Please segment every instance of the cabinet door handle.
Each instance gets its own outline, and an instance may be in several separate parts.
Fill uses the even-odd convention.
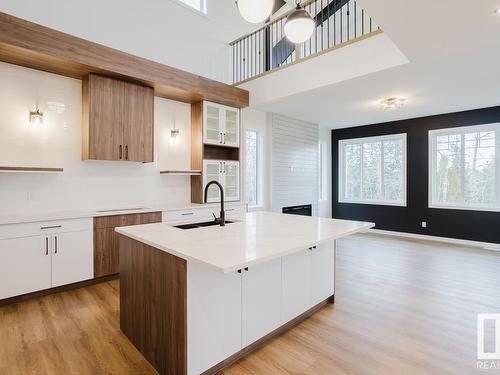
[[[128,145],[126,145],[125,148],[125,160],[128,160],[129,156],[128,149]]]
[[[56,236],[54,236],[54,253],[57,254],[58,252],[58,237]]]
[[[222,162],[219,162],[219,173],[222,173],[223,171],[222,166]]]
[[[194,215],[194,212],[189,212],[187,213],[183,213],[180,215],[184,216],[187,216]]]
[[[119,147],[119,159],[122,160],[123,154],[123,147],[121,144]]]
[[[223,133],[223,144],[226,144],[226,138],[225,140],[226,134],[227,133]]]
[[[222,144],[223,142],[223,133],[219,133],[219,143]]]
[[[223,162],[223,173],[226,173],[226,164],[227,163]]]
[[[40,230],[44,230],[55,229],[60,228],[63,226],[61,225],[55,225],[53,226],[45,226],[40,228]]]
[[[45,237],[45,255],[48,255],[49,253],[49,238],[47,237]]]
[[[241,274],[242,272],[242,270],[241,269],[236,272]]]

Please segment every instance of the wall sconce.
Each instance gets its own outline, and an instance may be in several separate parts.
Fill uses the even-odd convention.
[[[37,107],[36,111],[30,111],[29,116],[29,121],[30,125],[34,126],[38,126],[43,124],[43,114]]]
[[[175,128],[171,129],[171,138],[175,139],[176,138],[178,137],[180,130],[178,128]]]

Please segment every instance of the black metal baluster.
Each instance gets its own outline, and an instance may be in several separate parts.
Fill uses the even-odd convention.
[[[334,12],[333,23],[333,32],[334,46],[336,46],[337,33],[336,26],[337,11]],[[336,0],[332,0],[334,1]],[[334,9],[335,11],[335,8]]]
[[[362,9],[362,35],[364,35],[364,28],[365,22],[364,9]]]
[[[347,5],[347,41],[351,40],[350,39],[350,6],[351,2],[348,2]]]
[[[357,36],[357,3],[358,2],[354,1],[354,38],[358,37]]]

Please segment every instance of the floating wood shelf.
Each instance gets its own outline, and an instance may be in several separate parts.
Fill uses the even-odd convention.
[[[90,73],[94,73],[139,83],[153,87],[157,96],[179,101],[191,103],[207,100],[239,108],[249,106],[249,92],[245,90],[190,73],[95,43],[64,33],[0,12],[0,61],[49,72],[78,79],[82,79]]]
[[[61,173],[63,172],[63,168],[56,168],[34,167],[14,167],[0,166],[0,172],[15,173]]]
[[[202,172],[201,170],[182,170],[184,171],[176,170],[163,170],[165,171],[160,171],[160,174],[165,175],[174,175],[181,176],[179,175],[188,176],[201,176]]]

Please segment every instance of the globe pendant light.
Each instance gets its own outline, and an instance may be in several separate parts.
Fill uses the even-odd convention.
[[[272,12],[274,0],[237,0],[236,3],[240,13],[243,18],[247,21],[251,23],[259,23],[263,22],[268,19]]]
[[[305,9],[301,9],[300,4],[300,0],[297,0],[297,4],[296,8],[287,18],[286,22],[284,26],[284,32],[289,41],[296,44],[302,43],[306,41],[310,38],[314,31],[315,26],[315,22],[310,15]]]

